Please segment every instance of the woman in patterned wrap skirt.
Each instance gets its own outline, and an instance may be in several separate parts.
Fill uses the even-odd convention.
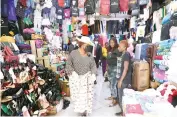
[[[66,71],[69,77],[69,82],[70,88],[71,98],[74,103],[74,111],[83,115],[84,116],[86,116],[86,114],[90,114],[92,111],[92,105],[94,90],[93,92],[94,82],[96,79],[96,72],[97,70],[96,65],[94,59],[91,54],[87,52],[87,46],[91,44],[89,37],[83,36],[80,40],[78,37],[77,41],[78,40],[79,47],[77,50],[73,50],[68,58],[66,65]]]

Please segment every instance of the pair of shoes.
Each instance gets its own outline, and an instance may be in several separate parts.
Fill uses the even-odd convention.
[[[123,112],[119,112],[114,114],[117,116],[123,116]]]

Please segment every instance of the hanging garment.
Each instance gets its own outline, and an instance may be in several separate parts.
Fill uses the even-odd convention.
[[[4,17],[8,17],[8,0],[1,0],[1,16]]]
[[[86,0],[78,0],[78,7],[80,8],[84,8],[84,4]]]
[[[88,36],[88,32],[89,34],[88,29],[88,25],[86,24],[82,26],[82,35],[84,36]]]
[[[119,11],[119,1],[117,0],[110,0],[110,13],[118,13]]]
[[[82,113],[86,111],[87,113],[91,113],[92,112],[93,96],[94,92],[93,90],[94,86],[94,82],[96,79],[95,75],[93,75],[89,72],[84,75],[78,75],[75,71],[74,73],[73,71],[71,76],[69,76],[69,84],[70,88],[71,98],[73,100],[74,104],[74,111],[77,112]]]
[[[119,3],[120,11],[123,11],[124,12],[129,10],[129,0],[119,0]]]
[[[58,6],[63,8],[65,3],[65,0],[58,0]]]
[[[14,4],[14,0],[8,0],[8,20],[11,20],[16,21],[17,19],[15,11],[16,11],[15,8]]]
[[[110,12],[110,0],[101,0],[100,7],[100,14],[103,15],[108,15]]]
[[[90,15],[95,13],[96,5],[95,0],[86,0],[85,5],[84,3],[85,13],[88,15]]]

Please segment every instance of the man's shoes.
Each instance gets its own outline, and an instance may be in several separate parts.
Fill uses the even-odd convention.
[[[119,112],[114,115],[118,116],[123,116],[123,112]]]

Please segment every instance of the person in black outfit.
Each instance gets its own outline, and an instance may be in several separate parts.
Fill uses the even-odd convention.
[[[75,38],[74,36],[68,45],[68,50],[70,54],[73,50],[79,49],[78,48],[78,47],[77,43],[75,39]]]
[[[95,39],[94,44],[95,42],[94,52],[94,56],[97,67],[98,69],[99,65],[99,62],[102,58],[102,48],[97,39]]]

